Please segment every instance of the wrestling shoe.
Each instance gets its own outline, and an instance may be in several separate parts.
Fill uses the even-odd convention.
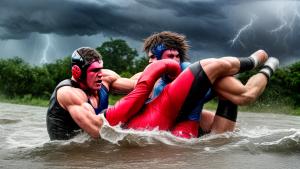
[[[257,51],[250,56],[248,57],[253,61],[254,65],[253,69],[257,68],[255,67],[259,67],[261,66],[266,62],[268,58],[268,54],[263,50],[259,50]]]
[[[279,61],[278,59],[274,57],[270,57],[264,64],[262,68],[259,72],[262,73],[267,76],[268,79],[270,79],[270,78],[275,71],[279,66]]]

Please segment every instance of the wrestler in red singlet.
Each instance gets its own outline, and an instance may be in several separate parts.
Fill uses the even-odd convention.
[[[179,74],[180,70],[179,64],[176,62],[168,59],[166,60],[162,60],[149,65],[145,70],[138,82],[136,88],[128,95],[123,98],[114,106],[107,109],[105,114],[106,120],[113,126],[119,124],[121,121],[125,128],[142,129],[146,129],[151,130],[157,127],[160,130],[169,130],[174,124],[175,120],[179,113],[181,108],[185,105],[185,100],[190,97],[202,98],[211,86],[211,84],[205,73],[202,69],[200,62],[196,62],[178,76],[172,83],[168,84],[160,95],[154,100],[143,107],[145,102],[149,95],[156,81],[163,73],[167,73],[173,76]]]

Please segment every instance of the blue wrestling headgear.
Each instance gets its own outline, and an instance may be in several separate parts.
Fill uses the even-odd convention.
[[[162,57],[163,52],[168,49],[167,48],[164,44],[158,44],[154,46],[151,50],[152,54],[158,59],[156,60],[160,60]]]

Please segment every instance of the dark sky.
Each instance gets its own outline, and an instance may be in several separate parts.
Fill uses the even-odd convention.
[[[53,61],[71,54],[74,49],[83,46],[97,47],[111,38],[121,38],[127,41],[131,47],[136,48],[143,55],[141,48],[143,39],[153,33],[166,30],[178,32],[186,35],[191,46],[190,57],[194,60],[202,58],[233,55],[238,56],[247,56],[258,49],[265,49],[272,56],[278,57],[283,65],[289,64],[300,60],[300,51],[299,47],[300,41],[300,2],[294,1],[283,1],[277,0],[271,1],[223,0],[109,0],[0,0],[0,58],[19,56],[31,63],[36,64]]]

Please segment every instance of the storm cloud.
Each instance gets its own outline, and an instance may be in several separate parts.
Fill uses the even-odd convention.
[[[283,64],[288,64],[300,60],[298,44],[300,44],[300,3],[296,1],[246,1],[180,0],[166,0],[162,1],[156,0],[130,0],[126,1],[118,0],[45,0],[41,1],[31,0],[1,0],[0,5],[0,57],[8,57],[17,55],[25,58],[30,62],[35,63],[44,59],[44,63],[70,54],[72,50],[80,46],[89,46],[96,47],[102,42],[110,38],[122,38],[128,41],[131,47],[140,48],[144,38],[155,32],[167,30],[181,33],[186,35],[191,46],[190,56],[194,60],[209,57],[218,57],[226,55],[246,56],[258,49],[265,49],[270,55],[278,57]]]

